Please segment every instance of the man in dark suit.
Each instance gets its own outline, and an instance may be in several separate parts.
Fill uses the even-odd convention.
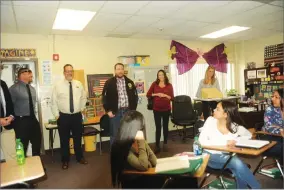
[[[13,104],[9,90],[7,85],[2,79],[0,82],[0,116],[1,136],[1,147],[5,157],[5,161],[10,160],[15,156],[15,135],[13,128],[12,124],[11,124],[14,119],[14,111]],[[0,65],[0,79],[3,68],[3,66],[1,62]]]
[[[121,63],[117,63],[114,67],[115,72],[115,76],[106,81],[103,90],[102,94],[103,98],[103,106],[106,112],[110,118],[111,127],[110,132],[111,133],[110,138],[111,144],[112,144],[116,135],[118,131],[120,121],[124,114],[125,113],[130,110],[136,110],[137,106],[138,99],[138,95],[133,81],[124,75],[124,65]]]

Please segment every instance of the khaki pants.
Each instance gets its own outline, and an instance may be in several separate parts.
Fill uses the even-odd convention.
[[[15,160],[16,158],[16,145],[15,141],[16,141],[15,137],[15,133],[13,129],[9,130],[7,130],[3,128],[3,131],[1,133],[1,147],[6,161],[11,160]]]

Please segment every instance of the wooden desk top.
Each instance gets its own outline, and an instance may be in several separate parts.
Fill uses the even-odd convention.
[[[255,134],[269,135],[271,136],[282,137],[281,135],[277,134],[270,133],[263,131],[256,131]]]
[[[204,173],[208,163],[210,156],[209,154],[205,154],[203,157],[203,161],[201,166],[199,168],[192,176],[197,178],[202,177]],[[126,170],[125,169],[124,174],[128,174],[143,175],[156,175],[157,173],[155,172],[155,168],[149,168],[149,170],[147,171],[128,170]],[[166,174],[160,174],[163,175],[168,175]],[[189,174],[185,174],[183,175],[187,175]]]
[[[95,125],[100,123],[101,116],[95,116],[97,117],[87,118],[87,121],[84,121],[83,124],[84,126],[89,125]],[[52,129],[56,129],[58,128],[56,124],[51,124],[45,123],[44,125],[47,130]]]
[[[227,146],[202,146],[202,148],[210,150],[214,150],[228,152],[237,153],[241,154],[252,155],[257,156],[261,154],[276,144],[276,141],[272,141],[267,145],[259,149],[245,148],[238,148],[240,147],[231,148]]]
[[[1,168],[1,187],[7,186],[31,180],[39,178],[45,175],[45,173],[39,156],[35,156],[31,157],[27,157],[26,159],[26,163],[23,165],[18,165],[16,161],[17,160],[11,160],[0,164]]]
[[[198,101],[209,101],[207,102],[212,101],[218,101],[225,100],[238,99],[241,97],[239,96],[228,96],[230,97],[216,98],[207,99],[199,98],[193,98],[193,100]]]

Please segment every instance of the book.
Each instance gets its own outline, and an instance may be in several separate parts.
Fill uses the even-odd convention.
[[[176,157],[172,157],[157,159],[157,164],[155,170],[156,173],[158,173],[170,171],[176,170],[189,168],[189,164],[188,157],[186,156],[174,156]]]
[[[235,189],[237,188],[236,183],[235,181],[230,179],[224,178],[223,177],[224,184],[227,190],[228,189]],[[219,179],[215,179],[215,180],[211,182],[208,186],[208,189],[223,189],[223,187]]]
[[[262,168],[261,171],[262,172],[269,174],[278,174],[279,173],[280,174],[281,173],[278,167],[274,167],[270,168]]]
[[[257,148],[257,149],[261,148],[266,145],[269,144],[269,141],[259,140],[252,140],[244,139],[240,137],[240,138],[237,139],[237,141],[236,146],[239,147]]]
[[[277,174],[270,174],[265,172],[259,171],[260,172],[257,172],[261,174],[275,179],[280,178],[281,178],[281,173]]]

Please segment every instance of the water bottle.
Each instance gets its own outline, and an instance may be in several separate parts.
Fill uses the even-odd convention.
[[[20,139],[16,139],[16,157],[18,165],[22,165],[25,164],[25,157],[23,144],[22,144]]]
[[[195,156],[202,155],[202,147],[198,139],[198,136],[194,137],[193,149],[193,153],[194,151]]]

